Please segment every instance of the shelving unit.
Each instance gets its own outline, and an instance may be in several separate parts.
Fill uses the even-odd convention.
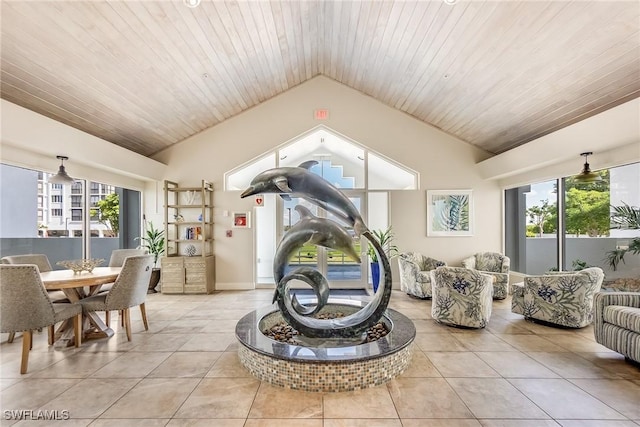
[[[162,293],[209,293],[213,292],[215,284],[213,244],[213,184],[202,179],[200,187],[180,187],[178,183],[166,180],[164,184],[165,228],[165,233],[167,245],[166,256],[161,260],[162,266]]]

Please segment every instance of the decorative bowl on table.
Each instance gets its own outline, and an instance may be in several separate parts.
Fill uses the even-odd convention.
[[[79,274],[83,271],[92,272],[95,267],[100,265],[106,260],[102,259],[82,259],[78,260],[70,260],[60,261],[56,263],[56,264],[72,270],[75,274]]]

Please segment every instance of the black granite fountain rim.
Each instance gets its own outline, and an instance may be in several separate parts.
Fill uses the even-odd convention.
[[[262,318],[277,311],[277,304],[255,310],[249,313],[239,320],[236,326],[236,336],[240,344],[255,352],[271,357],[294,362],[313,363],[351,363],[355,361],[363,361],[387,356],[397,352],[408,346],[414,340],[416,332],[413,322],[401,313],[389,308],[385,311],[384,316],[392,325],[392,330],[385,336],[373,342],[337,347],[313,347],[290,344],[273,340],[264,335],[259,329],[259,324]],[[362,307],[367,303],[362,301],[330,298],[328,304],[345,305]],[[303,303],[311,301],[300,299]]]

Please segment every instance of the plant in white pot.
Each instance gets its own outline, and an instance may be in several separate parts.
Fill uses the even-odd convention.
[[[149,285],[149,292],[153,293],[157,291],[155,289],[160,280],[160,269],[158,266],[158,261],[160,256],[165,253],[165,243],[164,230],[158,229],[154,227],[152,222],[150,221],[147,229],[144,235],[138,238],[142,242],[141,247],[145,249],[154,256],[154,265]]]
[[[390,261],[390,258],[398,253],[398,247],[393,244],[395,237],[393,233],[392,226],[390,226],[385,230],[380,229],[376,230],[372,230],[371,232],[378,241],[384,252]],[[380,274],[377,254],[372,245],[368,243],[368,248],[367,252],[369,257],[372,275],[372,279],[373,291],[376,292],[379,285]]]

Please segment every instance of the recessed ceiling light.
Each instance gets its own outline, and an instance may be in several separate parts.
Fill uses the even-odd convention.
[[[456,0],[443,0],[444,3],[450,5],[452,5],[456,3],[458,1]]]
[[[201,2],[201,0],[183,0],[183,1],[186,6],[191,8],[195,8],[199,6]]]

